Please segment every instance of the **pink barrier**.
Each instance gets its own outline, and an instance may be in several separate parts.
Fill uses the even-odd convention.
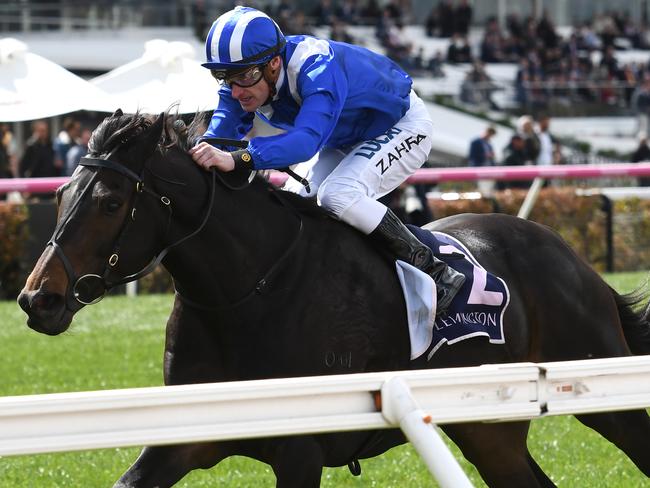
[[[537,177],[559,179],[581,179],[606,177],[641,176],[650,176],[650,163],[618,163],[616,164],[594,165],[530,166],[494,167],[468,167],[437,169],[420,169],[406,181],[410,183],[434,183],[446,181],[469,181],[483,179],[506,180],[531,180]],[[18,178],[0,179],[0,195],[13,191],[36,193],[44,193],[51,192],[69,180],[66,176],[57,178]],[[286,180],[287,175],[283,173],[273,172],[270,180],[275,184],[279,184]]]
[[[430,183],[446,181],[463,181],[483,179],[506,180],[531,180],[538,177],[546,179],[574,179],[607,177],[640,176],[650,175],[650,163],[618,163],[614,164],[592,165],[525,166],[499,167],[468,167],[441,169],[420,169],[408,179],[409,183]]]
[[[48,177],[46,178],[8,178],[0,179],[0,194],[3,194],[14,191],[36,193],[45,193],[52,192],[69,180],[69,177]]]

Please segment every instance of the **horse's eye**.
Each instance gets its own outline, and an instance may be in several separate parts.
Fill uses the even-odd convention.
[[[121,206],[121,202],[117,200],[110,198],[111,199],[107,199],[104,205],[104,211],[108,214],[114,214],[119,211],[119,210]]]

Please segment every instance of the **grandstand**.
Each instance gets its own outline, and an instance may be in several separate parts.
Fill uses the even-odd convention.
[[[393,57],[411,73],[416,91],[426,100],[434,122],[445,120],[437,125],[430,165],[437,166],[465,165],[469,142],[490,123],[499,128],[493,142],[497,163],[502,162],[520,114],[551,115],[550,132],[559,143],[560,161],[571,163],[628,161],[639,147],[639,139],[647,130],[647,118],[638,107],[638,94],[648,73],[650,42],[644,27],[650,11],[649,3],[636,0],[617,2],[604,0],[567,2],[554,0],[536,1],[489,0],[469,2],[472,12],[466,26],[459,28],[468,43],[469,59],[451,60],[450,54],[458,43],[458,33],[444,31],[443,4],[455,5],[462,2],[383,0],[374,13],[369,7],[373,2],[355,2],[361,9],[343,14],[343,2],[334,2],[331,17],[319,17],[320,0],[305,0],[291,5],[278,0],[268,4],[286,32],[308,32],[320,37],[348,40]],[[142,57],[147,41],[154,39],[185,42],[200,59],[205,29],[229,4],[226,0],[143,2],[137,10],[126,0],[106,4],[64,0],[52,4],[26,1],[5,3],[0,8],[0,25],[5,33],[24,42],[30,50],[89,80]],[[576,76],[561,76],[561,72],[570,68],[557,60],[539,60],[540,52],[553,51],[547,46],[530,45],[530,35],[555,42],[564,57],[575,57],[576,66],[591,66],[591,71],[576,69]],[[19,153],[29,133],[26,123],[14,123],[13,130]],[[75,115],[91,125],[102,119],[102,112],[80,112]],[[50,118],[52,133],[59,132],[63,117]],[[614,47],[612,64],[606,60],[610,43]],[[598,67],[616,65],[604,76]],[[381,16],[385,11],[392,20],[384,26]],[[205,99],[212,100],[214,95],[206,90]],[[534,33],[518,32],[526,26]]]
[[[626,165],[629,173],[618,163],[650,161],[650,148],[645,143],[650,130],[650,32],[645,28],[650,18],[650,1],[638,0],[470,0],[471,15],[455,13],[450,22],[445,6],[464,6],[462,0],[332,0],[332,10],[324,11],[321,0],[252,0],[247,3],[272,13],[287,34],[308,33],[321,37],[356,43],[391,57],[410,73],[416,91],[425,101],[436,127],[428,165],[434,169],[419,170],[419,176],[476,170],[475,178],[410,179],[411,186],[395,190],[397,197],[386,205],[404,208],[403,220],[419,225],[410,212],[428,220],[460,212],[499,212],[516,214],[520,210],[546,191],[531,219],[554,228],[597,271],[642,270],[650,266],[650,180],[649,165]],[[73,94],[80,102],[68,110],[58,109],[41,117],[58,145],[70,118],[89,130],[118,106],[128,113],[141,108],[157,113],[168,108],[178,92],[186,95],[176,108],[184,116],[198,110],[209,114],[217,101],[215,80],[199,65],[204,55],[203,39],[211,21],[235,3],[231,0],[122,0],[93,2],[78,0],[7,0],[0,9],[0,178],[18,176],[18,160],[23,156],[35,117],[1,118],[11,80],[3,77],[3,65],[17,52],[36,54],[73,73],[69,85],[81,81],[98,92]],[[12,196],[28,205],[16,205],[13,219],[25,218],[30,236],[9,236],[6,255],[31,253],[26,260],[34,261],[53,232],[56,210],[52,193],[42,197],[37,189],[13,188]],[[477,168],[454,169],[468,164],[470,142],[493,130],[494,166],[514,166],[516,171],[539,165],[534,183],[503,177],[504,168],[487,168],[490,180]],[[515,139],[539,141],[550,116],[551,160],[528,154],[525,159],[512,158]],[[34,265],[21,263],[12,270],[0,264],[0,297],[10,297],[6,269],[15,276]],[[44,69],[34,85],[47,96],[64,98]],[[139,281],[140,291],[170,291],[170,283],[153,273],[149,284]],[[567,176],[571,171],[600,170],[598,163],[607,163],[608,176]],[[2,149],[13,158],[12,174],[2,174]],[[276,129],[261,125],[259,117],[254,129],[265,135]],[[42,192],[52,192],[65,178],[38,178],[57,181]],[[565,175],[538,174],[557,169]],[[510,395],[502,385],[496,395]],[[172,83],[180,90],[165,93]],[[28,177],[8,181],[37,181]],[[66,448],[54,442],[57,451]]]
[[[458,164],[465,159],[468,141],[479,133],[486,117],[512,127],[517,116],[523,113],[544,113],[555,116],[550,130],[557,138],[583,141],[594,152],[631,154],[637,146],[637,115],[630,98],[646,72],[650,51],[642,26],[650,7],[642,1],[532,1],[490,0],[470,3],[473,10],[466,34],[472,59],[485,58],[483,45],[495,24],[504,43],[513,38],[512,23],[517,18],[521,24],[528,16],[540,25],[547,18],[562,43],[569,42],[573,33],[589,25],[599,43],[610,23],[619,26],[613,41],[622,79],[560,79],[552,73],[530,81],[524,91],[518,81],[522,67],[518,58],[509,55],[497,62],[485,62],[482,68],[467,62],[447,62],[448,53],[456,40],[440,30],[439,2],[415,0],[409,2],[386,1],[377,3],[382,9],[391,7],[406,25],[397,32],[398,41],[408,46],[408,54],[396,58],[412,73],[416,90],[427,100],[463,110],[453,118],[459,123],[440,127],[440,157],[450,164]],[[129,1],[113,2],[110,6],[65,0],[57,3],[29,2],[9,2],[0,6],[0,25],[5,33],[26,43],[31,51],[87,78],[92,78],[141,57],[145,41],[152,39],[187,42],[197,54],[202,52],[202,31],[229,3],[221,0],[201,2],[184,1],[144,2],[136,12]],[[348,21],[335,30],[317,18],[318,0],[300,2],[294,10],[306,14],[305,30],[321,37],[337,37],[343,32],[352,41],[395,57],[395,50],[379,34],[380,20],[365,10],[356,17],[348,15]],[[592,66],[601,65],[604,49],[590,48],[585,51]],[[283,21],[287,11],[281,2],[270,2]],[[634,80],[623,78],[623,67],[634,67]],[[495,145],[500,157],[507,141],[497,140]],[[579,94],[587,91],[597,98],[587,100]],[[431,111],[437,116],[442,110],[437,104]],[[602,134],[603,120],[607,121],[607,134]],[[26,134],[24,128],[16,128],[16,134]],[[530,93],[529,100],[522,100],[522,93]],[[289,22],[285,28],[290,32],[295,29]],[[511,134],[509,127],[499,137]],[[608,119],[581,116],[617,117]],[[638,27],[629,19],[639,19]],[[53,119],[54,129],[61,121]],[[631,42],[640,37],[643,42]]]

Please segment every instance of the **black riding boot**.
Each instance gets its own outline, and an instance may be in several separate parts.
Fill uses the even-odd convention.
[[[405,261],[432,276],[437,286],[437,313],[445,312],[453,298],[460,289],[465,280],[465,276],[434,256],[431,250],[417,239],[389,208],[378,226],[370,235],[375,240],[388,247],[398,259]]]

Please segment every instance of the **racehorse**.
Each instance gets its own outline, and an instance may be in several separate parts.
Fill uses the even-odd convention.
[[[466,214],[443,219],[427,226],[460,239],[488,271],[503,278],[510,288],[510,303],[504,318],[506,343],[493,345],[480,336],[441,348],[429,362],[426,355],[411,361],[404,300],[394,266],[363,234],[332,218],[311,201],[278,189],[259,176],[209,173],[197,167],[187,153],[188,140],[172,116],[123,115],[120,110],[103,121],[93,134],[88,154],[67,184],[58,190],[58,223],[52,238],[34,268],[18,300],[28,315],[29,328],[54,336],[67,330],[76,311],[100,299],[109,287],[143,276],[160,260],[173,277],[177,293],[166,331],[164,379],[167,385],[360,372],[466,366],[503,362],[571,360],[650,353],[650,323],[637,295],[620,295],[607,285],[555,232],[538,224],[508,216]],[[147,447],[115,486],[124,487],[171,486],[193,469],[209,468],[230,455],[244,455],[270,464],[280,487],[319,487],[323,466],[352,466],[359,459],[375,456],[406,440],[398,429]],[[529,421],[501,423],[465,423],[442,427],[491,487],[539,487],[554,486],[529,453],[526,444]],[[577,418],[622,449],[644,474],[650,477],[650,420],[645,410],[578,415]]]

